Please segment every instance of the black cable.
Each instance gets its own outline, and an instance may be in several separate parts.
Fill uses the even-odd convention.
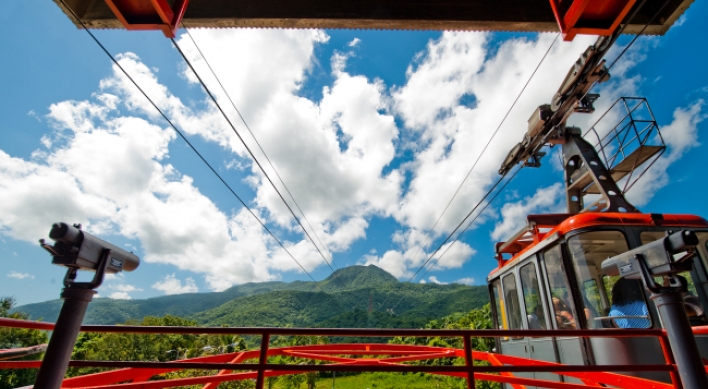
[[[227,98],[244,125],[256,143],[263,155],[290,197],[310,229],[312,230],[315,237],[320,245],[328,255],[331,263],[334,267],[334,260],[332,254],[327,249],[320,239],[316,231],[312,226],[308,219],[282,178],[276,169],[260,143],[231,97],[212,67],[204,54],[186,26],[182,22],[182,26],[202,58]]]
[[[173,44],[196,77],[205,91],[221,113],[246,149],[253,160],[276,192],[305,234],[315,247],[317,251],[334,274],[335,272],[331,264],[329,263],[320,249],[316,244],[297,216],[294,212],[263,167],[257,159],[242,137],[224,111],[214,96],[194,68],[192,64],[174,39],[175,38],[170,38]],[[335,276],[342,287],[344,287],[340,279]]]
[[[83,28],[101,49],[141,93],[148,101],[196,154],[201,160],[223,184],[237,199],[258,222],[280,246],[317,285],[320,288],[319,284],[291,253],[287,249],[284,245],[254,212],[249,207],[202,155],[186,137],[166,115],[126,71],[114,57],[78,17],[71,8],[66,5],[64,0],[60,0],[66,9],[70,11],[75,20],[79,22]]]
[[[418,248],[418,249],[413,257],[414,259],[428,240],[431,234],[435,229],[453,201],[476,166],[496,135],[529,84],[544,61],[561,34],[558,33],[540,61],[523,87],[515,99],[503,118],[475,161],[442,212],[434,224],[434,225],[428,232],[422,244]]]
[[[519,167],[513,174],[496,193],[485,205],[452,242],[444,252],[436,259],[430,265],[421,276],[419,281],[422,280],[429,270],[437,264],[437,263],[452,247],[477,219],[496,198],[506,187],[515,177],[522,167]],[[400,297],[402,298],[390,309],[393,311],[403,301],[404,297]],[[408,281],[412,281],[413,277]],[[441,245],[438,250],[443,246]]]
[[[615,59],[608,67],[605,73],[609,73],[609,71],[626,52],[646,29],[656,18],[666,6],[668,4],[668,0],[659,9],[654,15],[645,25],[634,37],[632,40]],[[422,270],[432,258],[447,242],[454,233],[461,225],[474,211],[480,204],[489,194],[491,192],[488,192],[476,206],[473,209],[453,231],[441,244],[416,272],[411,278],[408,282],[412,281],[420,270]],[[484,209],[467,225],[467,226],[453,242],[448,248],[423,274],[423,276],[434,266],[441,257],[447,253],[452,246],[459,238],[472,224],[481,213]],[[643,7],[647,0],[643,0],[642,2],[628,18],[628,22],[623,25],[619,32],[617,36],[621,35],[624,30],[638,13],[639,10]],[[514,174],[504,185],[502,189],[514,178],[521,168],[521,166]],[[504,175],[493,185],[492,190],[494,189],[504,177]],[[492,139],[501,126],[501,123],[495,132],[492,137]],[[485,147],[485,151],[487,146],[491,143],[491,138]],[[490,202],[493,201],[496,196],[496,194]],[[479,158],[475,162],[475,166],[479,159]],[[596,80],[594,84],[598,84]],[[602,79],[602,76],[597,79]],[[552,43],[551,47],[554,45]],[[539,64],[536,69],[538,69]],[[508,117],[509,112],[507,112]],[[467,178],[465,176],[465,181]],[[455,191],[455,196],[457,193]],[[399,304],[397,302],[396,306]],[[450,203],[453,200],[451,199]],[[447,207],[444,209],[447,210]],[[506,119],[506,115],[505,117],[504,119]],[[501,192],[501,190],[497,194]],[[448,202],[448,206],[450,205]],[[550,46],[549,49],[550,52]],[[427,242],[427,236],[426,239]],[[557,40],[557,35],[556,38]],[[555,44],[555,39],[554,42]],[[545,54],[544,57],[545,59]],[[590,87],[588,90],[589,91]],[[518,101],[518,96],[517,99]],[[513,104],[512,107],[513,109]],[[473,167],[474,169],[474,164]],[[464,184],[464,179],[463,182]],[[459,192],[459,187],[458,190]],[[454,199],[454,194],[453,197]]]
[[[426,235],[422,244],[418,248],[413,256],[413,258],[417,257],[419,252],[428,241],[430,235],[435,229],[442,218],[445,214],[462,187],[470,176],[487,149],[494,139],[511,112],[514,108],[535,75],[536,73],[543,63],[558,39],[561,33],[558,33],[551,43],[531,75],[524,86],[516,97],[494,132],[482,149],[465,177],[457,188],[440,215]],[[418,274],[428,262],[431,259],[429,258],[408,281],[412,281],[416,274]]]
[[[625,53],[634,43],[638,38],[658,16],[669,3],[669,1],[665,1],[665,2],[648,22],[644,26],[633,38],[630,42],[622,51],[613,61],[608,67],[606,72],[609,73],[609,71]],[[636,12],[638,13],[639,9],[643,6],[645,1],[638,7]],[[632,20],[636,13],[631,16]],[[625,26],[629,24],[629,20],[628,22]]]
[[[522,167],[519,167],[497,192],[485,205],[460,233],[440,256],[434,260],[421,276],[420,279],[423,279],[424,277],[431,268],[435,266],[438,261],[445,255],[460,238],[486,209],[497,197],[515,177]]]

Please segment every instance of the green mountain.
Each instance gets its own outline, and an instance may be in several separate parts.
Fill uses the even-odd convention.
[[[487,288],[479,286],[423,284],[402,282],[376,266],[352,266],[338,270],[320,283],[298,281],[289,283],[281,282],[250,283],[236,286],[221,292],[184,294],[158,297],[142,300],[117,300],[101,298],[95,300],[89,305],[84,324],[119,324],[131,319],[141,319],[146,316],[163,316],[167,314],[189,318],[205,325],[254,326],[337,327],[370,327],[389,328],[422,327],[430,320],[458,312],[465,312],[488,303]],[[27,313],[34,319],[56,321],[62,303],[61,299],[22,306],[16,309]]]

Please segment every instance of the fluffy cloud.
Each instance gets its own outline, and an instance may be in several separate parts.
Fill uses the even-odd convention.
[[[466,277],[457,280],[452,283],[454,283],[468,285],[473,285],[475,280],[473,280],[475,279],[470,277]]]
[[[32,241],[45,235],[51,223],[61,220],[82,223],[86,229],[98,234],[118,234],[139,240],[145,252],[145,262],[172,264],[180,268],[203,274],[212,289],[221,290],[237,283],[275,279],[273,271],[300,270],[262,230],[260,225],[244,209],[227,215],[195,187],[192,178],[181,174],[164,161],[168,155],[168,144],[176,137],[172,129],[160,127],[150,122],[155,116],[115,68],[115,73],[101,82],[101,92],[91,101],[66,101],[51,105],[48,117],[56,130],[49,149],[35,153],[31,161],[13,157],[0,150],[0,232],[13,238]],[[120,62],[134,75],[161,106],[165,106],[183,123],[199,122],[204,117],[208,124],[209,112],[194,113],[157,83],[154,74],[132,54],[120,55]],[[284,243],[299,255],[303,255],[302,263],[310,270],[319,263],[302,242]],[[124,115],[126,110],[149,118]]]
[[[371,218],[392,218],[401,225],[392,238],[395,247],[379,256],[375,250],[359,262],[377,265],[399,278],[411,277],[432,253],[432,242],[453,229],[496,179],[500,161],[526,130],[526,119],[539,103],[549,101],[569,67],[595,38],[579,37],[572,43],[558,42],[430,238],[425,237],[517,95],[555,36],[548,34],[504,41],[492,50],[492,34],[446,33],[429,43],[409,67],[405,84],[391,88],[379,80],[349,73],[346,66],[352,52],[335,52],[332,60],[332,84],[323,88],[319,102],[302,96],[302,84],[318,65],[315,48],[329,40],[325,32],[313,30],[194,30],[193,35],[286,185],[285,189],[186,35],[177,40],[224,108],[227,115],[299,217],[301,208],[323,251],[342,252],[367,235]],[[177,135],[129,81],[114,67],[91,100],[53,103],[47,118],[56,131],[40,140],[45,147],[26,160],[0,151],[0,233],[18,239],[35,242],[58,219],[81,223],[93,232],[139,240],[145,262],[165,264],[203,275],[209,288],[220,291],[238,283],[278,279],[283,271],[310,271],[325,264],[311,243],[303,237],[291,215],[222,116],[208,100],[184,102],[161,83],[156,73],[134,54],[124,53],[117,57],[128,72],[186,135],[220,145],[226,153],[224,165],[253,188],[256,197],[248,200],[255,214],[289,238],[282,242],[300,265],[271,239],[246,209],[222,210],[195,186],[193,178],[178,171],[169,161],[169,149]],[[522,200],[502,206],[492,238],[501,238],[514,231],[527,212],[555,211],[562,188],[556,184]],[[695,143],[697,125],[703,118],[703,101],[676,111],[674,123],[664,128],[672,152],[663,159],[664,169]],[[474,257],[475,247],[461,242],[444,245],[433,261],[434,269],[458,269]],[[614,80],[602,89],[608,97],[635,90],[641,79],[626,75],[640,56],[619,62]],[[169,294],[197,291],[195,279],[177,280],[173,273],[152,286]],[[669,178],[658,173],[645,179],[630,193],[645,193]],[[131,285],[121,281],[110,296],[129,297]],[[189,83],[197,80],[186,66],[182,74]],[[585,129],[592,117],[577,120]],[[353,50],[360,42],[355,38],[346,50]],[[288,193],[298,200],[297,208]]]
[[[428,276],[428,281],[430,281],[432,283],[442,285],[447,285],[448,283],[440,281],[434,276],[430,276],[429,278]]]
[[[20,279],[20,280],[25,279],[32,279],[36,278],[32,275],[27,273],[21,273],[14,271],[12,271],[7,274],[7,277],[11,278]]]
[[[563,195],[565,193],[563,185],[559,182],[549,187],[539,188],[532,196],[527,197],[520,201],[507,203],[501,208],[501,220],[496,224],[494,229],[490,234],[492,240],[503,240],[509,237],[525,225],[527,215],[532,214],[555,213],[562,213],[564,208],[562,201]]]
[[[194,293],[198,292],[198,288],[193,278],[189,277],[185,279],[184,285],[183,286],[182,281],[176,278],[174,273],[165,276],[162,280],[152,285],[152,288],[163,291],[167,295],[186,293]]]
[[[333,59],[333,85],[324,88],[322,100],[318,102],[299,96],[299,88],[311,67],[316,66],[312,54],[315,45],[329,39],[324,33],[316,31],[259,31],[241,30],[228,32],[201,30],[192,33],[223,84],[279,174],[274,173],[248,132],[213,79],[191,41],[185,35],[178,41],[199,72],[227,110],[235,126],[293,209],[298,211],[288,193],[295,198],[317,236],[329,251],[345,251],[353,241],[364,237],[369,215],[389,213],[399,197],[401,178],[395,170],[384,175],[383,170],[395,157],[394,142],[399,134],[393,116],[387,113],[388,102],[383,83],[345,72],[348,53],[337,53]],[[215,140],[246,160],[250,164],[252,175],[249,181],[257,190],[256,204],[265,211],[265,215],[285,227],[296,228],[294,220],[278,195],[256,165],[251,163],[235,135],[194,126],[205,139]],[[278,176],[283,178],[289,189],[283,187]],[[266,54],[262,47],[270,47]],[[227,46],[234,50],[222,50]]]
[[[668,171],[669,166],[678,160],[689,150],[700,145],[697,140],[698,136],[699,124],[708,117],[704,110],[705,100],[699,99],[686,108],[679,107],[674,110],[672,122],[661,127],[660,131],[668,149],[666,153],[656,161],[652,167],[635,183],[627,193],[627,198],[634,206],[641,206],[649,202],[655,193],[670,182]]]
[[[108,298],[112,299],[123,300],[130,300],[132,299],[130,295],[126,292],[114,292],[109,295]]]

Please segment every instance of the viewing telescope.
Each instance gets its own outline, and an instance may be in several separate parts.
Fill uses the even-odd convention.
[[[36,379],[34,389],[60,389],[88,306],[96,293],[95,289],[102,284],[105,274],[136,270],[140,262],[137,256],[81,230],[81,224],[69,225],[65,223],[54,223],[48,235],[55,243],[51,245],[40,239],[40,245],[52,255],[52,263],[67,268],[61,297],[64,301]],[[96,272],[91,282],[76,282],[77,274],[79,270]]]
[[[695,232],[686,230],[668,234],[663,238],[610,258],[602,262],[602,271],[609,276],[618,276],[636,279],[641,279],[642,265],[651,277],[666,276],[690,270],[692,265],[688,259],[693,257],[695,253],[695,247],[699,242]],[[643,263],[639,263],[641,259]]]
[[[44,239],[40,240],[42,247],[51,253],[53,264],[79,270],[98,271],[101,264],[102,255],[105,255],[105,250],[109,250],[105,271],[108,274],[135,270],[138,266],[140,261],[137,256],[118,247],[102,240],[80,229],[80,225],[69,226],[65,223],[54,223],[49,233],[49,237],[56,242],[53,246],[46,244]]]

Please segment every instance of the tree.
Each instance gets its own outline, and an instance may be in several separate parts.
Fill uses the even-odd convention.
[[[48,339],[46,333],[42,331],[24,329],[0,327],[0,349],[4,349],[28,347],[47,343]],[[36,378],[37,373],[37,369],[0,369],[0,389],[6,389],[29,385],[33,384]],[[16,303],[13,297],[2,297],[0,300],[0,317],[26,320],[30,318],[26,313],[20,312],[9,313]],[[17,360],[36,360],[41,359],[41,354],[37,354],[24,357]]]

